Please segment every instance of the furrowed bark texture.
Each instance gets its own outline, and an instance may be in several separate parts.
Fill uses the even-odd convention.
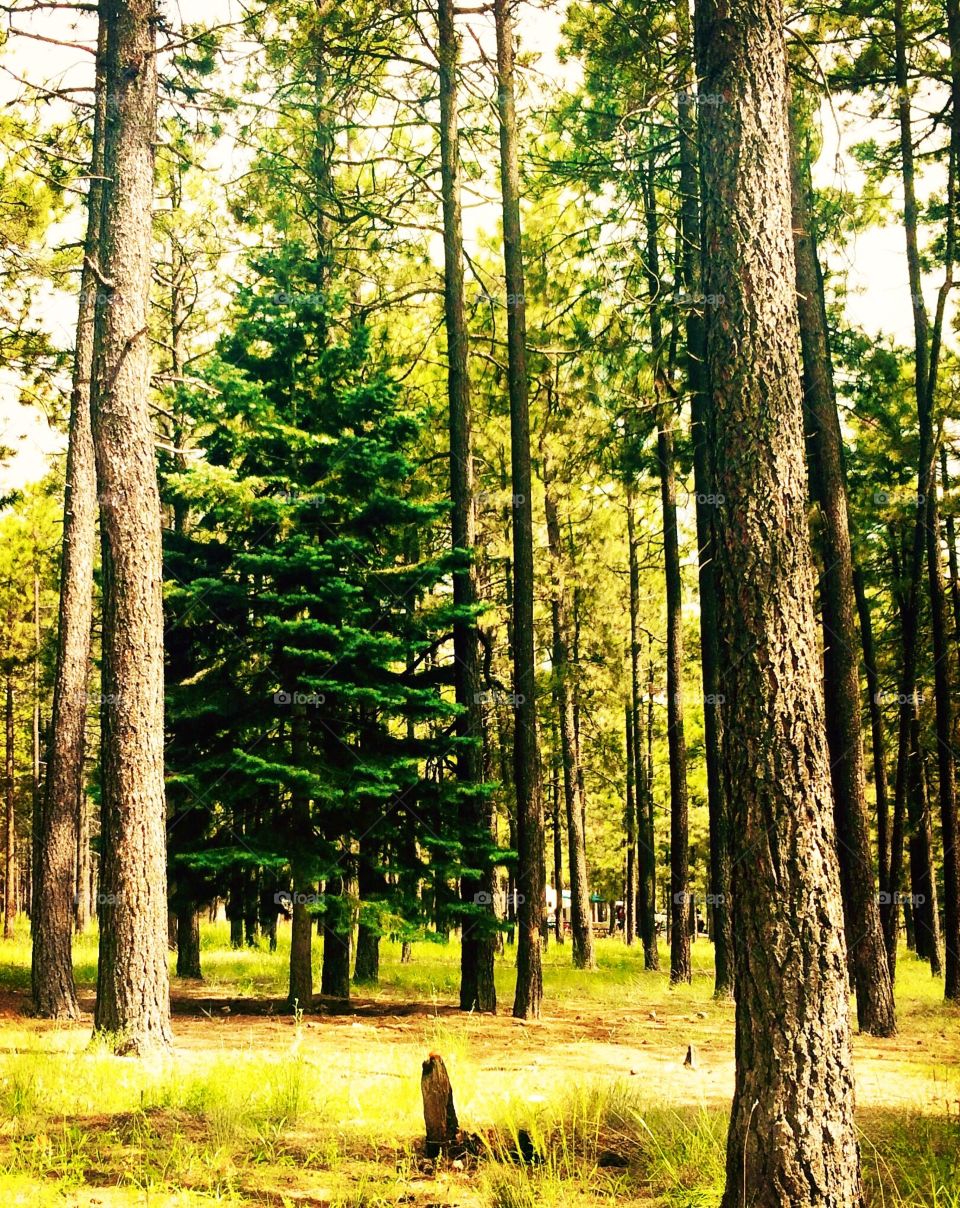
[[[733,840],[733,916],[736,962],[736,1082],[728,1139],[725,1208],[855,1208],[863,1202],[854,1122],[846,958],[813,593],[791,220],[783,9],[778,0],[702,0],[697,16],[697,58],[701,81],[700,148],[704,187],[704,292],[723,301],[707,309],[707,362],[715,425],[716,488],[726,501],[718,508],[717,547],[721,689],[725,696],[723,761]]]
[[[108,36],[106,63],[107,104],[101,272],[107,301],[97,311],[91,412],[100,502],[103,569],[103,678],[102,727],[103,799],[100,934],[95,1031],[113,1036],[119,1051],[139,1053],[170,1044],[163,753],[163,641],[161,516],[149,406],[150,364],[148,329],[157,90],[156,11],[153,0],[103,0]]]

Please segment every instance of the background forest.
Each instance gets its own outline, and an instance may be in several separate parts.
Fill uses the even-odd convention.
[[[620,0],[483,4],[224,0],[198,7],[22,1],[0,5],[0,677],[4,720],[4,941],[0,972],[15,1005],[68,1029],[92,1010],[95,1041],[120,1054],[170,1052],[173,1015],[278,1014],[304,1044],[305,1018],[409,999],[471,1014],[563,1021],[562,1052],[622,1009],[625,1045],[653,1022],[675,1058],[649,1076],[697,1076],[696,1095],[659,1121],[609,1082],[547,1117],[517,1114],[482,1142],[501,1167],[479,1203],[712,1202],[726,1179],[726,1204],[957,1203],[955,1080],[960,996],[960,876],[955,753],[960,645],[959,390],[954,298],[960,161],[960,2],[786,6]],[[865,1092],[876,1118],[852,1132],[846,1003],[852,1022],[925,1099],[909,1156],[888,1094]],[[71,1112],[32,1072],[2,1160],[25,1188],[45,1170],[38,1120]],[[236,1109],[222,1146],[243,1167],[238,1138],[276,1128],[272,1154],[322,1080],[261,1117]],[[257,1198],[251,1183],[155,1172],[138,1189]],[[190,1102],[181,1075],[135,1087],[156,1108],[212,1118],[209,1085]],[[734,996],[740,1059],[729,1139],[714,1111],[730,1089],[709,1052],[729,1054]],[[814,1127],[822,1162],[755,1139]],[[943,1042],[921,1075],[904,1054],[935,1031]],[[354,1181],[308,1203],[371,1203]],[[98,1160],[111,1172],[131,1141],[120,1125]],[[416,1033],[446,1055],[469,1038]],[[323,1170],[362,1160],[344,1139]],[[356,1060],[390,1065],[381,1036]],[[410,1129],[388,1103],[385,1134]],[[813,1087],[806,1117],[789,1087]],[[170,1145],[162,1126],[139,1154]],[[576,1116],[594,1141],[578,1151]]]

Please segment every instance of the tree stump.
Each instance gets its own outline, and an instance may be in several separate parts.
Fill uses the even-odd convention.
[[[435,1158],[445,1151],[457,1138],[459,1125],[455,1109],[452,1089],[443,1059],[439,1053],[431,1053],[422,1065],[421,1085],[426,1133],[426,1153],[428,1157]]]

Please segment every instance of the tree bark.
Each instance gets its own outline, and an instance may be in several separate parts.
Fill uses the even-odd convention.
[[[438,1157],[456,1140],[459,1127],[450,1080],[442,1057],[437,1053],[431,1053],[422,1066],[421,1086],[426,1136],[426,1156],[432,1158]]]
[[[518,830],[518,945],[517,978],[513,1013],[516,1018],[539,1018],[543,990],[541,954],[545,887],[543,810],[537,733],[532,492],[530,445],[529,394],[526,353],[525,289],[520,209],[519,151],[514,78],[514,42],[509,0],[494,0],[497,48],[498,105],[507,315],[508,371],[511,435],[511,480],[513,496],[513,631],[515,719],[515,778]]]
[[[153,0],[104,0],[107,27],[106,84],[108,96],[104,159],[104,209],[99,277],[107,298],[97,312],[91,407],[103,544],[103,801],[100,933],[95,1032],[111,1036],[120,1052],[141,1053],[171,1044],[166,934],[166,875],[163,746],[163,639],[161,517],[149,406],[150,370],[148,315],[151,267],[153,181],[157,91],[156,25],[159,18]]]
[[[827,738],[830,752],[837,848],[843,898],[848,956],[854,977],[860,1031],[881,1037],[896,1034],[894,1001],[879,914],[867,812],[860,710],[860,637],[857,628],[843,442],[835,396],[822,278],[809,199],[809,182],[795,110],[791,105],[791,180],[794,254],[803,367],[804,402],[811,429],[809,444],[813,484],[821,516],[820,534],[823,568],[820,591],[824,648],[823,663]]]
[[[733,839],[733,915],[736,961],[736,1082],[728,1140],[724,1208],[857,1208],[863,1203],[853,1105],[846,956],[832,810],[832,789],[825,731],[807,505],[802,398],[791,223],[784,12],[780,0],[701,0],[697,14],[697,55],[701,94],[713,103],[700,105],[700,148],[703,173],[705,296],[719,301],[707,309],[707,366],[716,436],[717,544],[721,671],[724,693],[724,770]]]

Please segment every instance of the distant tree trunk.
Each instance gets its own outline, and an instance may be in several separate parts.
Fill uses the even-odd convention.
[[[688,809],[682,678],[683,647],[682,638],[682,585],[677,527],[676,490],[673,427],[672,387],[667,381],[662,362],[664,354],[660,302],[662,287],[659,264],[659,237],[656,201],[654,156],[651,152],[645,187],[646,250],[645,265],[649,297],[649,319],[655,380],[658,470],[661,492],[663,550],[667,613],[667,701],[671,832],[670,855],[671,900],[680,919],[686,919],[689,872]],[[692,978],[689,936],[686,926],[674,926],[671,935],[671,984],[688,983]]]
[[[651,786],[644,771],[646,760],[642,739],[645,728],[642,724],[642,696],[640,682],[639,599],[640,576],[635,522],[636,498],[632,482],[628,482],[626,492],[629,587],[631,703],[632,719],[630,728],[633,746],[635,824],[632,844],[630,840],[630,811],[628,802],[627,834],[628,848],[628,882],[630,878],[631,853],[636,849],[638,858],[637,914],[644,951],[644,969],[655,971],[660,968],[656,934],[655,853],[652,827]]]
[[[563,885],[563,856],[560,799],[560,769],[555,754],[551,764],[550,791],[551,819],[553,846],[553,881],[555,893],[554,914],[554,934],[558,944],[564,944]]]
[[[376,985],[379,980],[380,954],[380,933],[377,927],[361,920],[357,932],[356,955],[353,980],[356,985]],[[385,887],[382,877],[373,864],[379,859],[379,855],[374,848],[368,846],[365,841],[361,841],[358,874],[358,887],[361,904],[371,902],[381,895]]]
[[[584,812],[581,793],[582,783],[578,761],[573,682],[574,669],[571,663],[569,644],[568,596],[563,569],[558,508],[548,460],[544,458],[545,507],[548,543],[552,570],[553,688],[558,721],[563,779],[563,790],[567,824],[573,961],[574,967],[592,969],[595,962],[584,830]],[[562,930],[558,930],[557,937],[562,943]]]
[[[291,862],[293,874],[293,896],[288,997],[288,1007],[292,1010],[310,1010],[313,998],[313,960],[312,956],[313,914],[310,908],[310,899],[316,894],[316,886],[307,867],[294,858]],[[292,705],[291,730],[291,750],[294,766],[305,768],[309,760],[309,730],[305,704]],[[292,805],[297,837],[301,842],[311,834],[310,796],[301,788],[294,788]]]
[[[914,933],[914,945],[917,956],[929,961],[932,975],[939,976],[943,973],[942,952],[930,809],[925,762],[921,742],[919,719],[915,717],[911,730],[911,763],[909,792],[908,796],[910,829],[909,849],[911,878],[910,906]]]
[[[890,863],[890,829],[886,758],[886,742],[880,698],[880,687],[873,633],[871,608],[866,593],[863,571],[854,566],[854,586],[860,625],[871,728],[871,741],[877,822],[878,872],[881,906],[881,924],[884,916],[884,902],[889,893]]]
[[[692,63],[684,75],[678,96],[679,154],[682,238],[681,279],[686,292],[687,387],[690,392],[698,554],[701,660],[710,850],[711,937],[714,943],[714,995],[723,999],[733,994],[733,964],[730,885],[730,838],[721,768],[721,711],[719,705],[716,586],[715,581],[713,519],[716,504],[710,446],[710,400],[705,371],[706,356],[700,247],[700,206],[696,140],[695,75]],[[678,25],[684,44],[692,49],[689,8],[684,0],[677,5]]]
[[[475,558],[476,532],[471,398],[468,360],[469,344],[465,315],[457,79],[459,52],[454,0],[438,0],[438,23],[440,103],[441,183],[444,232],[445,325],[447,338],[450,454],[451,532],[453,549],[465,562],[453,575],[454,600],[458,613],[454,626],[454,667],[456,699],[461,711],[458,721],[457,775],[464,788],[460,809],[467,867],[483,869],[480,875],[460,876],[460,895],[465,908],[462,925],[460,1007],[466,1011],[495,1012],[494,953],[495,944],[491,910],[476,907],[493,896],[493,867],[491,863],[488,808],[483,795],[476,790],[483,783],[481,739],[483,723],[479,648],[475,615],[478,599]]]
[[[78,802],[77,826],[75,832],[77,847],[75,860],[74,911],[74,925],[77,932],[81,934],[85,932],[90,922],[91,910],[91,895],[90,891],[91,873],[90,830],[90,809],[86,794],[81,792]]]
[[[5,831],[4,902],[4,939],[13,939],[17,909],[15,883],[16,871],[15,774],[14,751],[14,696],[12,676],[9,672],[6,677],[5,712],[5,804],[6,808]]]
[[[537,730],[532,493],[528,383],[526,351],[525,290],[520,210],[519,144],[515,103],[513,31],[509,0],[494,0],[497,47],[498,102],[504,249],[507,306],[508,381],[511,423],[511,479],[513,498],[513,548],[514,594],[513,623],[515,720],[515,779],[518,825],[518,946],[517,979],[513,1015],[518,1018],[539,1018],[543,990],[541,954],[545,887],[543,813]]]
[[[638,813],[637,804],[638,800],[635,753],[634,719],[632,705],[628,702],[625,706],[625,746],[626,766],[625,823],[626,845],[624,903],[625,913],[625,943],[631,947],[635,936],[635,928],[638,924],[637,914],[641,907],[641,895],[635,892],[636,883],[635,864],[638,849],[637,820]]]
[[[954,764],[952,691],[955,681],[953,662],[955,652],[947,637],[947,615],[941,563],[939,514],[936,483],[936,446],[933,411],[946,298],[952,276],[956,234],[953,202],[956,196],[960,127],[956,122],[951,132],[948,221],[945,254],[948,278],[941,291],[932,332],[923,297],[922,263],[920,254],[906,35],[903,0],[895,0],[893,15],[896,83],[904,200],[903,216],[915,338],[915,379],[919,435],[917,510],[907,600],[909,643],[905,640],[904,698],[912,698],[916,687],[917,615],[924,554],[926,558],[933,653],[939,791],[944,873],[945,998],[960,999],[960,857]],[[948,7],[951,40],[954,107],[960,102],[960,59],[958,53],[960,26],[955,2]],[[911,705],[905,701],[901,708],[900,758],[907,756]],[[902,773],[898,764],[898,785]]]
[[[823,566],[820,591],[824,640],[824,685],[827,737],[830,749],[838,859],[844,903],[847,949],[855,984],[860,1031],[887,1037],[896,1034],[894,1001],[879,914],[867,812],[860,711],[860,655],[862,647],[857,627],[843,444],[834,390],[827,321],[815,232],[810,210],[808,174],[795,112],[791,106],[791,174],[793,231],[799,320],[803,362],[804,401],[811,428],[810,442],[811,477],[821,514],[820,536]]]
[[[321,995],[345,999],[350,998],[350,933],[349,904],[346,898],[346,881],[342,877],[333,882],[328,882],[325,888],[326,909],[324,914],[323,949],[321,976]]]
[[[958,568],[958,558],[955,522],[952,510],[948,508],[945,518],[945,531],[948,557],[949,581],[953,619],[954,641],[960,646],[960,568]],[[950,481],[946,446],[941,442],[940,451],[940,478],[944,494],[948,495],[950,488]]]
[[[107,27],[106,86],[109,98],[105,135],[102,252],[97,274],[108,297],[97,312],[91,406],[103,545],[103,671],[102,750],[103,778],[100,940],[94,1031],[115,1037],[118,1051],[140,1053],[171,1044],[166,934],[166,868],[163,745],[163,639],[161,517],[149,405],[150,367],[148,314],[151,271],[153,184],[157,92],[156,11],[154,0],[103,0]]]
[[[39,550],[37,533],[33,532],[34,552],[32,627],[34,640],[32,656],[32,742],[31,746],[32,762],[31,791],[31,835],[29,875],[30,889],[28,909],[32,933],[35,929],[35,900],[40,866],[43,825],[43,803],[41,797],[41,762],[40,753],[41,731],[40,688],[40,666],[41,642]]]
[[[177,911],[177,976],[183,978],[200,979],[202,975],[201,970],[200,943],[200,913],[191,902],[187,902],[180,905]]]
[[[682,618],[682,589],[677,522],[672,405],[662,400],[658,416],[658,452],[663,520],[663,538],[667,604],[667,684],[668,740],[671,790],[671,897],[677,908],[678,917],[684,919],[688,911],[689,883],[688,810],[683,705],[682,667],[683,663]],[[671,984],[692,982],[692,972],[689,929],[676,925],[671,938]]]
[[[807,504],[802,398],[791,225],[784,12],[780,0],[701,0],[697,12],[697,55],[701,94],[715,102],[700,107],[700,159],[703,172],[704,294],[723,300],[707,310],[707,366],[715,427],[716,489],[726,502],[717,509],[717,555],[722,683],[725,691],[723,760],[733,839],[733,920],[736,960],[736,1084],[727,1147],[727,1176],[722,1208],[859,1208],[863,1204],[853,1103],[846,955],[833,819],[829,753],[825,733]]]

